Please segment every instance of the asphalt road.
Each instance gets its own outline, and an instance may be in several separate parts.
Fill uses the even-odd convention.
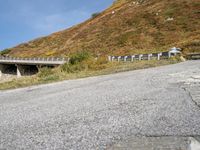
[[[47,85],[43,85],[14,90],[4,91],[0,91],[0,149],[9,149],[7,150],[21,149],[105,149],[132,136],[192,136],[200,135],[200,61],[189,61],[183,63],[155,68],[127,72],[110,75],[75,80],[71,80]]]

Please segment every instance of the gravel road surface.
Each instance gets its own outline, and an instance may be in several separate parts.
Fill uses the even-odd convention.
[[[39,150],[48,149],[106,149],[111,147],[117,143],[128,140],[134,136],[137,137],[149,136],[153,137],[168,136],[184,137],[200,135],[200,61],[189,61],[177,64],[148,69],[127,72],[110,75],[94,77],[84,79],[72,80],[52,84],[36,86],[20,89],[4,91],[0,91],[0,149],[6,149],[10,150],[19,149],[35,149]]]

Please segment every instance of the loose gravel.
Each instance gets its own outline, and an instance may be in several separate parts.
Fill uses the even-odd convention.
[[[0,91],[0,149],[14,150],[21,149],[35,149],[39,150],[50,149],[79,149],[83,150],[94,149],[105,149],[119,142],[126,140],[133,136],[139,137],[148,136],[152,136],[156,137],[163,136],[178,136],[183,137],[200,135],[200,119],[199,94],[200,81],[198,77],[200,74],[200,61],[189,61],[181,63],[167,66],[127,72],[90,78],[66,81],[52,84],[36,86],[20,89],[5,91]]]

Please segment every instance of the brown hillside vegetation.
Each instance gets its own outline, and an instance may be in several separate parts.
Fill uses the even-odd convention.
[[[12,56],[30,57],[37,56],[67,56],[77,51],[86,50],[95,55],[105,55],[109,54],[118,55],[164,51],[173,46],[177,46],[183,48],[185,52],[195,52],[200,51],[200,0],[118,0],[108,9],[83,23],[63,31],[55,33],[49,36],[44,37],[22,44],[8,50],[8,54]]]

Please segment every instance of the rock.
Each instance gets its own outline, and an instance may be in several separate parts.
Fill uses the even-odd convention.
[[[173,21],[174,19],[175,18],[170,18],[170,17],[165,20],[167,21]]]

